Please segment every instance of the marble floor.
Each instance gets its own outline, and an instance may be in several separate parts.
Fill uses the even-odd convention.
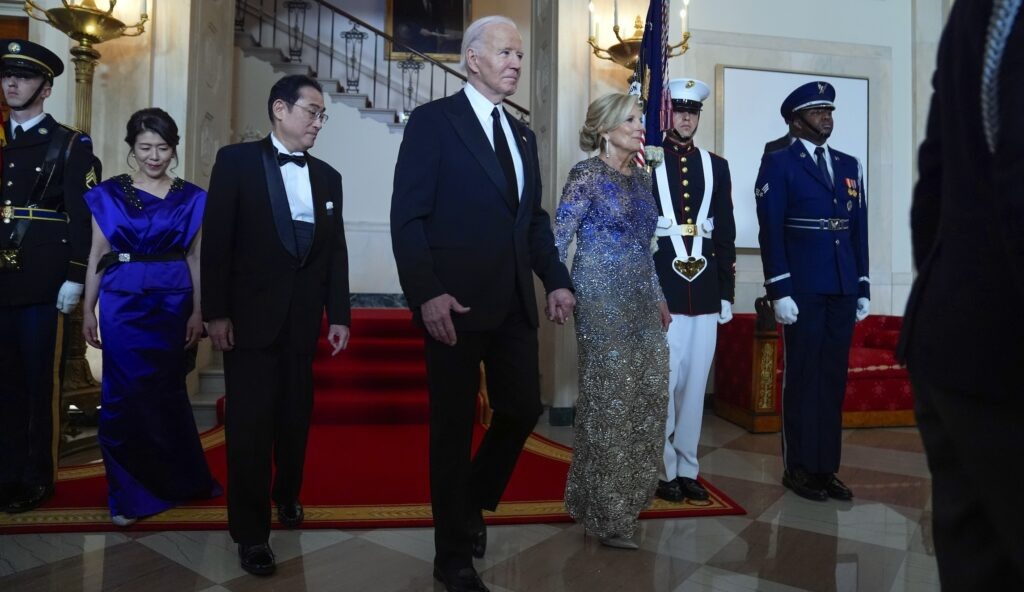
[[[700,450],[702,474],[748,510],[746,516],[643,521],[638,534],[639,552],[607,549],[574,524],[490,527],[487,557],[476,566],[493,592],[595,591],[658,592],[823,591],[908,592],[940,589],[930,534],[930,478],[917,429],[860,429],[845,432],[841,477],[856,492],[854,502],[810,502],[796,496],[780,485],[779,435],[752,435],[712,415],[705,418]],[[240,571],[234,546],[225,532],[187,532],[23,535],[0,536],[0,590],[7,592],[36,591],[280,591],[440,591],[431,578],[432,531],[428,529],[384,529],[376,530],[275,531],[271,539],[280,567],[273,578],[255,578]],[[539,431],[552,438],[570,444],[571,428],[551,428],[543,419]]]

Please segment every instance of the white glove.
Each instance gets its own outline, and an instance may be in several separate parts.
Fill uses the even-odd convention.
[[[870,313],[870,302],[868,298],[857,298],[856,321],[859,322],[865,319]]]
[[[56,308],[65,314],[70,314],[80,301],[84,290],[84,285],[76,282],[66,281],[62,285],[57,295]]]
[[[721,308],[718,320],[718,324],[723,325],[727,323],[732,320],[733,316],[730,302],[726,300],[721,300]]]
[[[773,301],[773,308],[776,321],[785,325],[792,324],[796,322],[799,311],[795,302],[791,297],[787,296]]]

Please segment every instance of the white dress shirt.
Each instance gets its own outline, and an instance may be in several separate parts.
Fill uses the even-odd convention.
[[[497,106],[499,110],[501,124],[511,153],[517,179],[518,194],[516,198],[521,198],[524,186],[524,172],[522,156],[520,155],[517,142],[501,104],[495,105],[468,82],[463,89],[493,149],[494,149],[492,110]]]
[[[284,185],[287,196],[292,219],[298,221],[314,223],[313,199],[309,174],[309,165],[302,167],[290,162],[280,167]],[[304,152],[291,152],[271,133],[272,143],[278,152],[300,156],[304,156]]]
[[[12,117],[10,118],[11,136],[12,140],[16,135],[15,129],[19,126],[21,127],[23,132],[28,131],[39,123],[45,118],[47,114],[43,112],[24,122],[25,123],[20,123],[15,120],[13,116],[14,112],[12,112]]]
[[[825,149],[824,155],[831,180],[834,185],[835,182],[835,177],[832,162],[831,154],[827,144],[821,146]],[[803,138],[799,138],[815,164],[816,166],[816,160],[815,149],[819,146],[817,146],[808,140]]]

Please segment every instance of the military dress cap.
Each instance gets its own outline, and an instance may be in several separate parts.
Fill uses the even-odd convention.
[[[0,71],[23,70],[39,73],[51,80],[61,74],[64,70],[64,65],[61,59],[49,49],[30,41],[19,39],[5,39],[0,41]]]
[[[780,113],[785,120],[789,121],[795,112],[813,108],[822,108],[835,109],[834,103],[836,96],[835,88],[830,83],[823,81],[814,81],[800,86],[789,94],[783,102],[780,109]]]
[[[679,78],[668,81],[672,106],[674,111],[693,110],[701,111],[704,102],[710,94],[710,89],[708,85],[701,81],[695,79],[685,78]]]

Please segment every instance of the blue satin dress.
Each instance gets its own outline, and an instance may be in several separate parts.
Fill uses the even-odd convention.
[[[182,260],[120,263],[104,269],[99,288],[99,320],[103,351],[102,395],[98,437],[105,465],[111,514],[134,518],[156,514],[188,500],[220,496],[221,487],[212,476],[203,452],[186,390],[185,351],[186,322],[193,310],[193,287],[187,261]],[[120,175],[97,185],[83,196],[113,251],[154,255],[171,251],[186,252],[200,229],[207,192],[178,178],[163,199],[132,186],[130,176]]]

